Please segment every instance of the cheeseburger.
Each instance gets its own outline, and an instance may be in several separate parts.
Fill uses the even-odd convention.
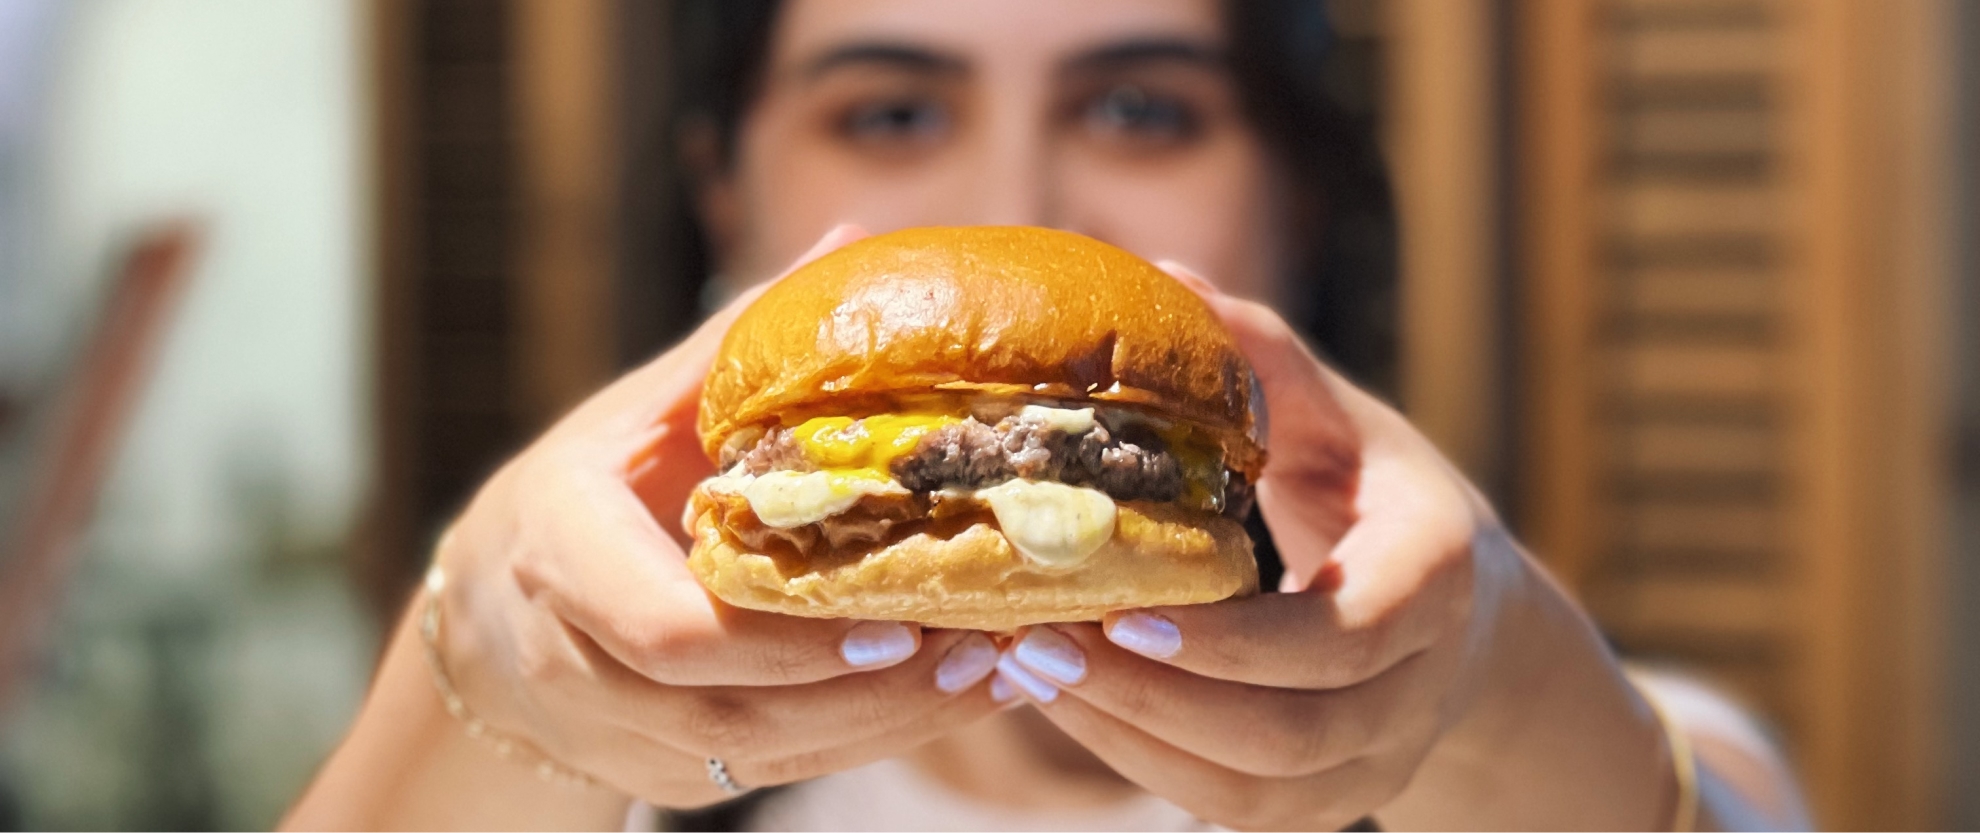
[[[727,334],[706,382],[699,418],[700,439],[720,472],[694,489],[685,520],[695,541],[688,565],[711,593],[740,607],[807,616],[912,621],[934,626],[1003,631],[1031,623],[1092,620],[1117,609],[1214,601],[1257,589],[1257,570],[1242,522],[1264,454],[1254,428],[1252,372],[1227,331],[1201,298],[1160,270],[1118,248],[1075,234],[1035,227],[917,228],[863,239],[817,259],[776,283],[741,314]]]

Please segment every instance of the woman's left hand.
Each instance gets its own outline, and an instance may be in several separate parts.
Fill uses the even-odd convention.
[[[1228,297],[1185,274],[1230,327],[1262,382],[1267,407],[1269,460],[1257,485],[1257,503],[1287,564],[1282,592],[1205,604],[1113,613],[1103,623],[1032,627],[1005,654],[999,670],[1057,725],[1131,780],[1211,822],[1241,828],[1337,829],[1390,804],[1471,706],[1495,663],[1505,610],[1534,584],[1535,574],[1476,492],[1402,416],[1326,368],[1275,313],[1260,305]]]

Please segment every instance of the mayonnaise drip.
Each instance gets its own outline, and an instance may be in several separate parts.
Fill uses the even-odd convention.
[[[1114,534],[1118,511],[1113,500],[1097,490],[1051,482],[1012,480],[996,486],[977,490],[976,497],[988,503],[1004,535],[1024,556],[1043,565],[1055,567],[1074,566],[1105,544]]]
[[[1095,424],[1095,412],[1094,408],[1070,409],[1058,408],[1036,405],[1024,405],[1019,412],[1019,419],[1036,422],[1050,428],[1062,431],[1069,435],[1078,436],[1090,432]]]
[[[906,493],[905,488],[895,481],[839,472],[819,471],[802,473],[790,471],[772,471],[756,477],[739,490],[759,519],[768,526],[784,530],[818,522],[849,509],[863,497],[871,495]]]

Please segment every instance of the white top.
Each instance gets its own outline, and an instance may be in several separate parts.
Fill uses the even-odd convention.
[[[983,803],[954,790],[903,760],[886,760],[788,787],[769,797],[747,818],[744,829],[763,831],[960,831],[983,830],[1034,831],[1201,831],[1222,829],[1208,825],[1161,798],[1144,793],[1111,806],[1077,810],[1033,811]]]

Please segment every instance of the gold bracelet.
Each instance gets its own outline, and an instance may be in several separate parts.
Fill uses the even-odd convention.
[[[1666,744],[1673,761],[1674,774],[1678,790],[1677,800],[1670,829],[1679,833],[1690,833],[1696,829],[1699,811],[1699,793],[1697,767],[1694,751],[1688,737],[1676,723],[1659,698],[1645,685],[1636,682],[1635,687],[1656,716],[1666,740]]]
[[[528,765],[544,780],[570,787],[601,788],[601,784],[589,775],[556,762],[526,741],[495,730],[470,710],[457,692],[445,667],[439,647],[441,627],[441,595],[445,585],[445,576],[441,567],[436,563],[427,572],[424,582],[425,602],[419,624],[425,655],[435,685],[449,714],[463,723],[466,735],[473,740],[489,745],[501,760]]]

